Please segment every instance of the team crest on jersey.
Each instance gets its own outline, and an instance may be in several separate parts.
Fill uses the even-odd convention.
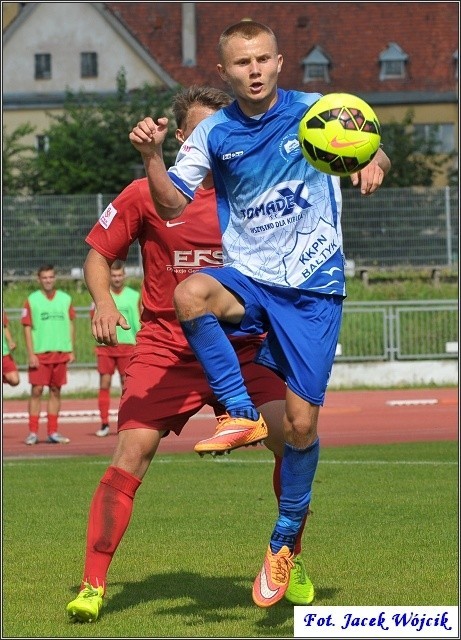
[[[290,133],[285,136],[281,141],[279,146],[279,150],[281,155],[284,159],[286,161],[300,154],[300,145],[296,133]]]
[[[113,219],[117,213],[117,209],[110,203],[101,215],[99,219],[99,223],[106,229],[109,227]]]

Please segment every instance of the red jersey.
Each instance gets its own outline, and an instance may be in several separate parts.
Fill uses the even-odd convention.
[[[175,314],[173,303],[173,293],[177,284],[203,267],[222,266],[221,234],[218,224],[214,189],[198,189],[193,200],[185,209],[180,218],[170,221],[163,221],[155,211],[149,191],[147,178],[142,178],[131,183],[110,203],[86,238],[86,242],[106,258],[126,260],[130,245],[137,239],[141,247],[144,276],[142,291],[143,314],[141,331],[138,335],[138,342],[142,343],[147,338],[154,338],[157,344],[163,344],[169,350],[191,352]],[[150,325],[149,330],[145,325],[146,321]]]

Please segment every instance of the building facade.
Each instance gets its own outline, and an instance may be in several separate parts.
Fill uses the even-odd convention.
[[[356,94],[371,104],[383,124],[402,120],[408,110],[414,112],[414,124],[426,133],[435,124],[441,153],[458,151],[458,70],[459,2],[235,2],[156,2],[58,3],[3,3],[3,122],[7,132],[28,121],[36,128],[36,138],[49,124],[49,112],[60,112],[66,89],[102,93],[115,92],[117,73],[124,67],[129,90],[148,84],[166,87],[199,83],[225,88],[216,71],[218,36],[228,26],[244,18],[265,23],[275,31],[284,60],[280,81],[280,87],[323,93],[343,92]]]

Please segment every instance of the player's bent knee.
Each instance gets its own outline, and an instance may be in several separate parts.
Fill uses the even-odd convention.
[[[306,421],[299,419],[300,420],[285,421],[285,440],[297,448],[305,448],[314,443],[318,436],[317,433],[317,421]]]
[[[189,318],[192,315],[204,313],[205,307],[205,303],[208,297],[208,293],[205,282],[197,275],[192,275],[185,280],[177,285],[174,292],[173,302],[177,315],[180,320]]]

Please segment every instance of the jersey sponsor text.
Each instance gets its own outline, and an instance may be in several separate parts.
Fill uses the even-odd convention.
[[[117,213],[117,209],[110,203],[101,215],[99,219],[99,222],[103,228],[107,229],[110,225],[112,221]]]

